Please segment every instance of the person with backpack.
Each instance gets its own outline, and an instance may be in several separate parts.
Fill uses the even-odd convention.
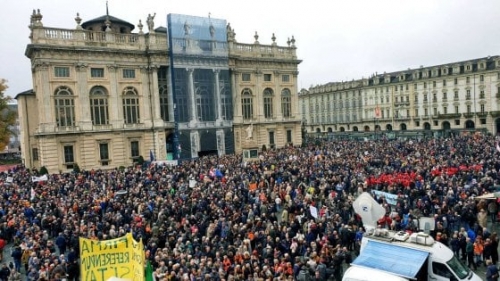
[[[297,281],[308,281],[312,280],[310,275],[309,270],[307,265],[302,265],[300,270],[296,278]]]

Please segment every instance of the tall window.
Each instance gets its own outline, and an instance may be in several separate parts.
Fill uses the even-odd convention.
[[[125,124],[130,124],[139,123],[140,121],[139,100],[138,96],[137,91],[134,87],[128,87],[124,89],[123,94],[122,100],[123,104],[123,115]]]
[[[106,166],[109,164],[109,148],[108,143],[100,143],[99,145],[100,159],[101,165]]]
[[[55,92],[55,111],[56,122],[58,127],[67,127],[75,125],[75,116],[74,99],[73,95],[71,91],[68,87],[62,86],[57,88]]]
[[[253,117],[253,98],[251,90],[247,88],[245,88],[242,92],[242,99],[241,97],[242,103],[242,111],[243,119],[252,119]]]
[[[233,109],[232,96],[229,71],[224,71],[224,70],[219,73],[220,92],[221,104],[220,103],[221,108],[221,112],[222,116],[218,116],[224,120],[232,120],[233,118]]]
[[[203,85],[196,88],[196,100],[197,114],[198,120],[203,121],[210,121],[215,119],[214,116],[215,116],[212,101],[213,103],[213,98],[211,93],[210,88],[205,85]]]
[[[484,114],[485,112],[485,104],[481,104],[480,107],[480,112]]]
[[[159,89],[160,107],[160,111],[162,120],[167,121],[169,121],[169,110],[168,91],[168,86],[166,85],[162,85]]]
[[[286,88],[282,90],[281,95],[281,101],[282,115],[284,118],[288,118],[291,117],[292,112],[291,111],[291,93],[289,89]]]
[[[471,113],[471,105],[467,105],[467,107],[466,111],[467,109],[466,113],[469,114]]]
[[[273,102],[274,94],[272,89],[268,88],[266,88],[263,93],[264,110],[264,114],[265,118],[273,118]]]
[[[96,86],[91,89],[90,94],[90,98],[91,116],[93,125],[105,125],[109,123],[108,102],[107,92],[105,88],[100,86]]]
[[[74,158],[74,152],[73,145],[66,145],[63,147],[64,157],[64,164],[65,164],[67,169],[69,169],[73,168],[73,165],[75,161]]]
[[[34,161],[38,161],[39,159],[39,153],[38,148],[32,148],[32,157]]]
[[[286,135],[287,143],[292,143],[292,130],[288,129],[290,130],[286,130]]]
[[[139,145],[139,141],[132,141],[130,142],[130,146],[131,158],[135,161],[136,161],[140,155]]]
[[[268,132],[269,138],[269,143],[271,147],[274,147],[275,143],[275,136],[274,131],[270,131]]]

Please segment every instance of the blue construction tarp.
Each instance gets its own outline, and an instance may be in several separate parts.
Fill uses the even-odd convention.
[[[392,244],[382,243],[370,240],[359,256],[351,264],[381,270],[400,276],[412,279],[414,279],[422,266],[425,263],[429,253],[427,252],[415,249],[407,248]]]

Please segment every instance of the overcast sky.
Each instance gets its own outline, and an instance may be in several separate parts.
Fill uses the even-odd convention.
[[[393,0],[346,0],[342,1],[326,0],[252,0],[248,1],[228,0],[186,0],[180,1],[158,0],[109,0],[109,14],[137,25],[140,18],[144,25],[148,14],[156,13],[155,27],[166,26],[166,14],[173,13],[201,16],[209,16],[227,20],[235,30],[237,42],[253,43],[255,30],[259,35],[260,44],[270,44],[274,32],[278,45],[285,46],[288,37],[295,36],[298,56],[303,61],[299,66],[299,89],[330,82],[343,81],[367,77],[376,72],[382,73],[453,62],[500,54],[500,26],[499,22],[500,0]],[[30,15],[33,9],[40,9],[43,16],[43,24],[47,27],[72,28],[76,26],[74,19],[78,11],[84,22],[106,14],[106,0],[22,0],[3,4],[0,20],[0,77],[8,80],[7,96],[14,96],[18,93],[32,88],[30,61],[23,54],[28,43]]]

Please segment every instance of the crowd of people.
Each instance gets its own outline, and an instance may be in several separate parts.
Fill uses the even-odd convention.
[[[490,260],[495,265],[498,261],[498,236],[487,224],[497,222],[497,200],[475,200],[477,196],[490,192],[500,181],[500,160],[495,137],[481,134],[469,134],[446,139],[339,141],[314,141],[302,146],[263,151],[255,161],[244,161],[240,155],[212,156],[180,162],[174,166],[152,163],[144,167],[129,167],[124,170],[95,170],[49,175],[46,181],[32,182],[31,177],[38,172],[20,167],[1,174],[0,221],[0,248],[7,243],[14,245],[12,252],[3,252],[3,260],[8,255],[14,259],[12,264],[3,263],[0,269],[0,280],[22,280],[34,281],[39,280],[79,280],[79,237],[104,240],[119,237],[131,232],[135,239],[142,239],[145,246],[145,255],[154,268],[154,280],[341,280],[343,270],[358,253],[363,231],[362,222],[353,210],[352,203],[360,192],[371,192],[387,210],[387,216],[379,221],[381,226],[397,230],[418,231],[413,219],[422,216],[434,216],[436,224],[433,233],[435,239],[447,245],[473,269],[483,266]],[[395,202],[388,200],[383,193],[397,196]]]

